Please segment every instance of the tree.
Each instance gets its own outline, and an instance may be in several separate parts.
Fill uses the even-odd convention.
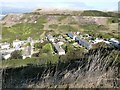
[[[34,46],[37,50],[38,49],[42,48],[42,44],[38,43],[35,43]]]
[[[11,58],[9,59],[22,59],[22,52],[17,50],[11,53]]]

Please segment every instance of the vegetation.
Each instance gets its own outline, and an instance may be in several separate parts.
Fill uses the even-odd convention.
[[[6,41],[10,41],[11,43],[13,39],[14,40],[17,38],[23,40],[27,39],[27,37],[33,37],[35,39],[39,39],[41,34],[45,31],[43,31],[44,25],[43,25],[46,21],[46,20],[45,16],[43,16],[39,17],[39,19],[37,21],[37,23],[22,23],[14,25],[10,27],[3,27],[3,33],[2,31],[3,36],[3,40]]]
[[[119,18],[117,17],[113,17],[109,19],[108,18],[108,23],[118,23],[119,22]]]
[[[58,19],[58,21],[61,21],[67,18],[67,16],[63,15],[64,16],[60,16]]]
[[[11,53],[11,58],[9,59],[22,59],[22,52],[20,51],[15,51]]]
[[[57,29],[58,27],[58,25],[57,24],[53,24],[48,26],[53,29]]]
[[[52,46],[51,43],[49,43],[47,44],[42,47],[43,53],[51,53],[51,55],[54,51]]]
[[[40,61],[39,57],[35,57],[29,58],[24,59],[24,60],[19,58],[15,59],[12,59],[15,58],[14,56],[13,58],[8,60],[0,61],[1,62],[3,63],[0,63],[1,64],[3,65],[1,65],[0,66],[3,66],[3,68],[7,67],[12,68],[20,67],[29,65],[30,64],[37,65],[41,62]]]
[[[120,17],[120,14],[115,12],[105,12],[94,10],[87,10],[82,13],[80,14],[83,16],[97,16],[110,17]]]
[[[87,24],[83,25],[80,25],[80,27],[86,30],[91,30],[89,31],[98,30],[104,30],[109,29],[107,27],[103,25],[91,24]]]
[[[78,30],[72,26],[68,25],[61,25],[60,27],[59,25],[59,30],[63,32],[69,32],[74,31],[74,32]]]
[[[115,60],[120,61],[120,51],[118,50],[113,49],[115,48],[111,48],[105,45],[105,46],[102,44],[97,45],[101,47],[99,48],[95,48],[91,50],[88,52],[84,52],[84,49],[82,48],[80,48],[76,50],[74,49],[73,51],[72,47],[68,47],[70,46],[67,47],[71,50],[65,54],[67,55],[60,56],[56,55],[52,55],[49,53],[41,53],[39,56],[39,57],[26,58],[25,60],[19,59],[11,59],[2,61],[2,63],[1,63],[4,69],[4,67],[11,67],[15,68],[16,67],[27,66],[31,64],[36,65],[42,65],[46,64],[47,65],[48,63],[55,64],[60,61],[62,62],[66,62],[66,63],[72,60],[73,61],[79,60],[83,58],[85,59],[83,60],[88,60],[88,56],[90,56],[96,54],[97,54],[98,50],[99,52],[101,56],[101,57],[105,57],[107,56],[111,57],[109,59],[114,61]]]

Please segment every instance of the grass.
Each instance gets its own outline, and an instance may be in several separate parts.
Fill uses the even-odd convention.
[[[61,21],[67,18],[67,16],[63,16],[65,15],[61,16],[58,18],[58,21]]]
[[[16,59],[10,60],[0,61],[0,66],[2,66],[2,68],[9,67],[16,67],[27,66],[29,64],[35,64],[35,65],[39,63],[40,59],[36,57],[31,57],[33,58],[27,58],[23,60],[21,59]]]
[[[53,24],[48,26],[53,29],[57,29],[58,27],[58,25],[57,24]]]
[[[13,68],[27,66],[30,64],[37,65],[43,64],[47,64],[48,62],[55,63],[58,61],[59,57],[58,55],[53,55],[45,53],[43,53],[39,56],[41,57],[37,57],[27,58],[23,60],[24,59],[16,59],[8,60],[0,61],[0,65],[1,67],[0,68],[8,68],[6,67]]]
[[[30,36],[36,39],[39,39],[41,34],[43,34],[44,30],[43,32],[44,25],[42,24],[46,23],[46,17],[45,16],[41,16],[38,20],[37,23],[22,23],[14,25],[10,27],[3,27],[2,30],[3,37],[3,41],[11,42],[17,38],[23,40],[27,39],[27,37],[31,37]]]
[[[53,48],[51,44],[52,43],[47,43],[49,44],[44,45],[42,49],[45,50],[47,49],[51,54],[54,52]]]
[[[73,27],[74,26],[66,25],[62,25],[58,27],[61,32],[69,32],[74,31],[74,32],[79,30]]]
[[[103,25],[91,24],[87,24],[83,25],[79,25],[82,26],[80,27],[86,30],[92,30],[90,31],[97,30],[103,30],[108,29]]]
[[[13,26],[9,28],[5,27],[3,27],[3,39],[8,41],[12,41],[16,39],[16,38],[24,40],[28,38],[26,37],[30,37],[30,36],[34,38],[35,37],[39,38],[39,35],[43,32],[42,28],[43,30],[43,25],[39,25],[39,26],[34,24],[22,23],[23,24],[18,24]]]

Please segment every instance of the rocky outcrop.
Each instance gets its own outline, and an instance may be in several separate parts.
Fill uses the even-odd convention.
[[[33,23],[37,22],[37,20],[39,17],[39,15],[25,14],[9,14],[5,16],[1,21],[2,24],[8,27],[21,23]]]

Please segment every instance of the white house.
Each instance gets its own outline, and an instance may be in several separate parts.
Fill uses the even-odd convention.
[[[27,40],[27,42],[32,42],[32,38],[30,37],[28,37]]]
[[[1,49],[9,49],[10,48],[10,44],[6,42],[2,44],[1,45]]]
[[[20,47],[22,44],[23,43],[19,40],[14,40],[13,43],[13,47],[16,48],[20,48]]]
[[[111,44],[116,47],[120,49],[120,42],[115,39],[116,38],[112,38],[109,40],[110,44]]]
[[[118,43],[120,42],[114,38],[111,38],[109,41],[111,42]]]
[[[2,57],[6,60],[10,58],[11,56],[11,54],[5,54],[7,55],[2,55]]]
[[[97,38],[92,42],[95,44],[102,42],[104,42],[104,40],[102,39]]]

